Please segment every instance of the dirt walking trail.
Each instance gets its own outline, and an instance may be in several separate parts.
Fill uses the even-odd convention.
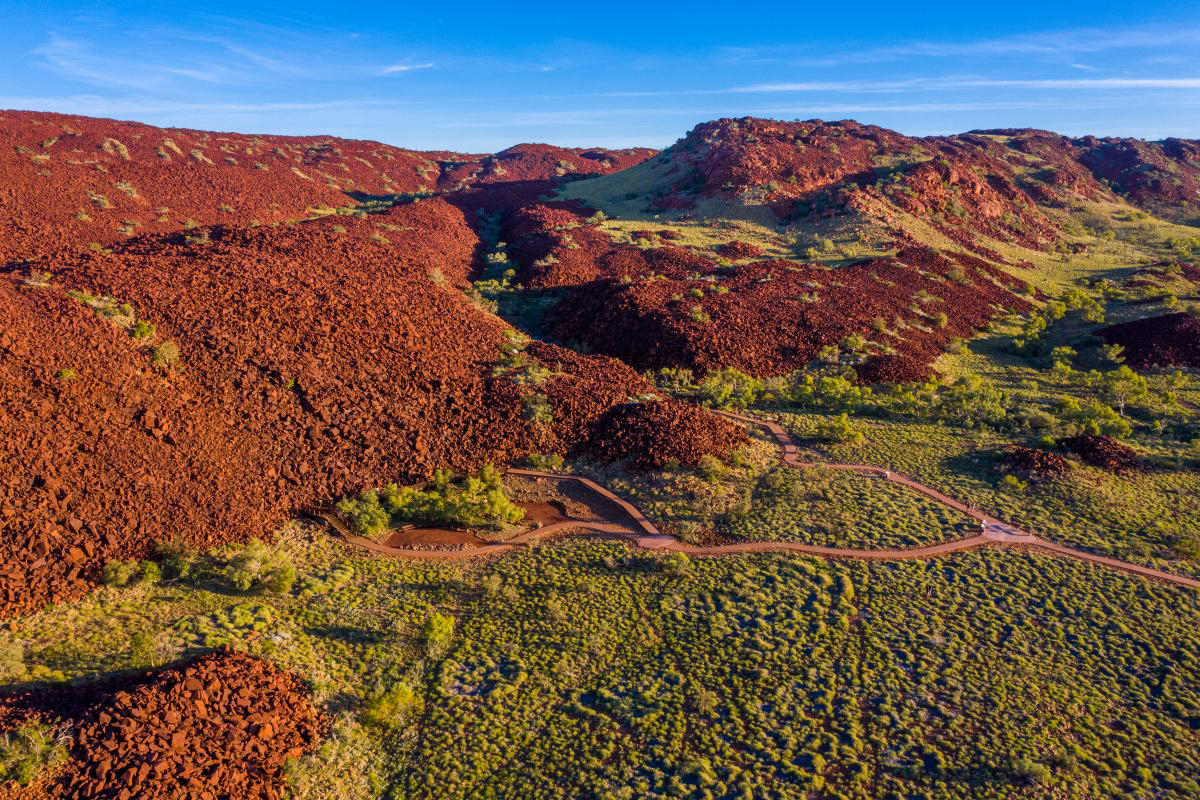
[[[780,446],[780,463],[797,468],[822,468],[849,471],[880,478],[905,487],[980,522],[981,533],[970,537],[915,548],[874,550],[829,547],[781,541],[759,541],[707,546],[690,545],[660,531],[635,506],[592,480],[580,476],[519,468],[508,469],[507,474],[560,481],[573,481],[622,509],[626,520],[569,520],[536,528],[499,543],[459,549],[420,549],[391,547],[354,534],[331,508],[313,509],[308,514],[326,523],[348,542],[368,550],[395,557],[426,560],[454,560],[503,553],[557,533],[583,530],[622,538],[642,548],[703,556],[765,552],[795,552],[826,558],[851,558],[871,560],[898,560],[930,558],[986,546],[1002,546],[1035,550],[1083,561],[1178,586],[1200,589],[1199,580],[1083,551],[1043,539],[956,500],[901,473],[870,465],[802,461],[798,446],[778,423],[732,412],[715,411],[722,416],[766,430]]]

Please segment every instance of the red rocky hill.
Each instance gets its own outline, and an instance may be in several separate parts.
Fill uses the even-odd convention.
[[[520,145],[493,156],[413,151],[379,143],[324,136],[300,137],[238,134],[163,128],[138,123],[40,112],[0,111],[0,200],[7,212],[0,218],[0,263],[29,257],[64,244],[80,247],[107,245],[140,233],[174,231],[188,225],[269,223],[302,218],[312,209],[330,210],[356,204],[351,196],[409,194],[461,189],[478,181],[545,180],[569,174],[600,174],[624,168],[654,153],[650,150],[565,149],[542,145]]]
[[[556,373],[545,392],[555,420],[548,425],[525,418],[532,389],[497,369],[509,327],[463,295],[478,241],[460,209],[440,199],[424,199],[364,218],[330,218],[288,226],[247,229],[214,227],[177,234],[137,237],[106,252],[63,253],[0,273],[0,454],[1,612],[9,615],[82,592],[107,560],[144,553],[153,541],[181,538],[198,547],[265,534],[298,509],[368,485],[425,478],[436,468],[472,469],[487,461],[504,465],[530,452],[564,452],[578,447],[577,433],[608,408],[650,386],[620,364],[599,357],[554,359]],[[143,341],[135,337],[137,321],[155,328]],[[597,394],[592,387],[611,383],[616,390]]]
[[[947,343],[1028,302],[991,246],[1000,240],[1037,249],[1056,245],[1059,233],[1046,209],[1081,197],[1120,199],[1098,174],[1140,202],[1185,202],[1194,142],[1134,143],[1067,139],[1038,131],[985,132],[920,139],[853,122],[721,120],[701,125],[664,153],[521,145],[485,156],[409,151],[373,142],[213,133],[52,114],[0,112],[0,495],[0,615],[13,615],[85,592],[106,560],[143,554],[154,540],[182,537],[198,547],[265,534],[299,508],[372,484],[425,478],[437,467],[467,469],[536,452],[626,458],[616,440],[653,443],[648,462],[689,461],[733,443],[717,419],[668,405],[625,406],[653,389],[634,369],[681,365],[701,371],[730,365],[764,376],[804,367],[827,347],[859,333],[866,348],[846,356],[866,381],[919,380]],[[882,230],[889,253],[836,266],[769,254],[752,242],[716,249],[681,242],[676,233],[644,220],[633,244],[615,240],[582,203],[541,199],[570,180],[620,171],[596,181],[621,181],[649,208],[678,208],[693,221],[706,204],[764,205],[780,225],[844,217]],[[514,356],[512,329],[464,293],[498,237],[506,242],[518,283],[560,295],[542,326],[561,342],[583,344],[600,355],[586,356],[536,341]],[[942,233],[955,246],[933,246],[904,227],[913,218]],[[1142,177],[1156,170],[1178,178],[1169,191]],[[696,445],[672,450],[665,441],[677,433]]]

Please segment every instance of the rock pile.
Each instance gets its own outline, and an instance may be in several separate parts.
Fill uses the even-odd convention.
[[[30,697],[39,717],[70,723],[69,761],[64,771],[53,777],[47,793],[50,797],[178,800],[184,798],[277,800],[285,762],[312,749],[324,735],[327,723],[313,706],[299,678],[257,658],[223,648],[189,663],[97,690]]]
[[[624,461],[634,468],[653,469],[675,464],[695,466],[705,454],[724,458],[749,439],[742,427],[698,407],[670,400],[658,400],[649,402],[620,404],[599,418],[593,428],[589,446],[590,451],[607,461]]]
[[[1127,473],[1140,468],[1140,460],[1135,450],[1107,436],[1090,434],[1084,434],[1063,439],[1060,444],[1070,452],[1078,456],[1087,464],[1119,473]]]
[[[1183,367],[1200,368],[1200,318],[1187,313],[1176,313],[1146,318],[1103,328],[1097,333],[1108,342],[1123,345],[1126,362],[1134,368],[1143,369],[1155,367]]]
[[[1036,482],[1044,482],[1058,479],[1069,473],[1071,466],[1069,461],[1061,455],[1040,449],[1014,445],[1006,450],[1001,460],[1001,464],[1004,469]]]
[[[715,247],[714,250],[718,255],[731,260],[738,260],[762,257],[764,252],[762,248],[756,245],[738,240],[734,240]]]

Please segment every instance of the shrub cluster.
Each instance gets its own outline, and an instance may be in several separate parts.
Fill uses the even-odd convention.
[[[454,482],[449,471],[437,470],[432,482],[424,488],[402,487],[390,484],[379,490],[368,490],[356,497],[343,499],[337,503],[337,509],[359,535],[377,537],[393,525],[405,522],[499,527],[519,522],[524,516],[524,510],[510,499],[504,488],[501,472],[494,465],[484,465],[476,475]]]
[[[21,786],[29,786],[46,769],[64,761],[68,755],[63,740],[51,727],[38,722],[28,722],[13,730],[0,734],[0,784],[14,782]]]

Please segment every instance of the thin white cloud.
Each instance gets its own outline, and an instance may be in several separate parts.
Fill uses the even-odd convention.
[[[340,49],[330,50],[321,42],[297,35],[284,42],[244,42],[182,30],[157,29],[125,32],[127,46],[120,50],[102,47],[91,41],[50,33],[48,41],[33,50],[40,65],[67,78],[92,85],[148,92],[177,93],[194,83],[216,86],[245,86],[271,84],[342,81],[396,75],[434,67],[434,62],[413,60],[381,65],[372,55]]]
[[[968,78],[940,77],[893,81],[803,82],[765,83],[714,90],[710,93],[729,93],[738,94],[829,91],[862,92],[890,92],[985,88],[1095,90],[1153,89],[1200,89],[1200,77],[1024,79]]]
[[[86,94],[67,96],[0,96],[0,108],[21,109],[96,116],[189,114],[197,113],[230,114],[284,113],[362,110],[410,106],[415,104],[404,101],[370,98],[309,102],[278,102],[256,103],[221,102],[190,102],[134,97],[115,98]]]
[[[821,103],[797,105],[773,105],[745,110],[746,114],[775,116],[807,114],[915,113],[960,112],[1011,110],[1053,109],[1057,110],[1107,108],[1111,104],[1100,102],[1064,104],[1058,101],[979,101],[975,102],[947,102],[882,104],[862,103]]]
[[[397,64],[388,66],[381,69],[377,74],[383,76],[406,73],[411,71],[428,69],[434,67],[434,63],[430,62],[429,63],[413,64]]]
[[[43,66],[68,78],[95,85],[142,90],[162,90],[179,79],[207,84],[225,84],[242,82],[248,75],[228,59],[206,58],[176,54],[173,61],[154,61],[145,57],[146,48],[137,48],[137,57],[98,53],[89,43],[51,33],[48,42],[34,49],[34,54],[39,57]],[[172,52],[170,47],[163,46],[160,50]]]
[[[619,98],[641,98],[735,94],[811,93],[895,93],[965,89],[998,88],[1042,90],[1113,90],[1146,89],[1189,90],[1200,89],[1200,77],[1111,78],[1022,79],[944,76],[940,77],[885,81],[812,81],[759,83],[740,86],[708,89],[617,91],[600,93],[596,96]]]
[[[1200,28],[1191,23],[1175,26],[1147,26],[1119,29],[1087,28],[958,41],[914,41],[876,47],[845,47],[836,53],[820,54],[811,52],[811,48],[792,46],[736,46],[722,48],[717,54],[729,63],[833,66],[856,63],[862,64],[924,58],[969,58],[1019,56],[1053,60],[1086,54],[1143,49],[1158,51],[1173,48],[1182,48],[1194,51],[1200,47]]]

